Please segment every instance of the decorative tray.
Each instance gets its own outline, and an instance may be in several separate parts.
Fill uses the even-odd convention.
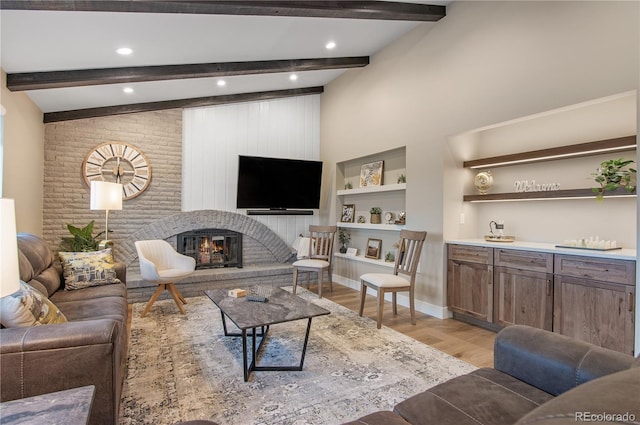
[[[515,240],[515,236],[504,236],[500,237],[492,235],[485,235],[484,237],[485,241],[498,242],[514,242]]]
[[[579,249],[583,250],[604,251],[619,250],[623,248],[621,247],[605,248],[587,247],[581,246],[561,245],[555,245],[555,247],[560,248]]]

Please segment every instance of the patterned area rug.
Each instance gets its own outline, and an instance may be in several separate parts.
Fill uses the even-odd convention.
[[[252,372],[248,382],[243,381],[241,338],[224,337],[219,309],[205,296],[188,298],[187,315],[180,315],[172,299],[156,302],[145,319],[139,317],[145,304],[134,304],[128,363],[128,375],[124,387],[120,421],[121,425],[138,424],[173,424],[179,421],[197,419],[209,419],[221,425],[280,424],[340,424],[378,410],[391,410],[399,401],[451,378],[472,371],[475,367],[385,327],[377,331],[374,320],[360,317],[355,313],[333,302],[300,288],[298,294],[330,311],[330,315],[313,319],[303,372]],[[299,361],[307,320],[271,326],[259,364],[295,364]]]

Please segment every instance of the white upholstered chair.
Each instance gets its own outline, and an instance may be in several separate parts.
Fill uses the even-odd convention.
[[[308,255],[304,258],[298,260],[293,263],[293,293],[296,293],[299,272],[316,272],[318,277],[318,294],[321,299],[322,297],[323,279],[324,271],[328,271],[328,277],[331,291],[333,290],[332,285],[332,269],[333,245],[337,226],[323,226],[309,225],[309,243],[305,244],[308,248]]]
[[[136,249],[138,254],[141,276],[146,281],[156,283],[158,287],[150,299],[142,312],[141,317],[145,317],[152,305],[165,289],[168,291],[174,300],[182,314],[186,314],[183,305],[187,303],[185,299],[175,286],[175,283],[193,273],[195,269],[195,260],[191,257],[178,253],[169,243],[163,240],[145,240],[135,242]]]
[[[409,291],[410,310],[412,325],[416,324],[415,314],[414,297],[415,278],[423,244],[426,237],[426,232],[421,231],[401,230],[397,253],[393,273],[369,273],[361,275],[361,297],[360,302],[359,315],[362,316],[368,287],[377,291],[377,329],[381,328],[384,305],[384,297],[386,292],[392,292],[392,302],[393,314],[397,316],[397,292],[405,291]]]

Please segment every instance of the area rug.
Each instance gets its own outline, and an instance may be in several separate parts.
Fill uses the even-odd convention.
[[[157,301],[146,318],[139,318],[145,303],[134,304],[127,373],[122,400],[120,424],[173,424],[180,421],[196,419],[209,419],[221,425],[282,424],[340,424],[378,410],[391,410],[395,404],[408,397],[454,377],[477,369],[471,365],[385,327],[378,331],[374,320],[362,317],[340,305],[300,288],[298,294],[330,311],[329,315],[313,319],[303,371],[293,372],[258,371],[251,374],[248,383],[243,380],[241,338],[224,337],[219,309],[206,296],[187,298],[186,315],[180,314],[173,300]],[[307,320],[272,326],[259,360],[261,364],[295,364],[299,361]]]

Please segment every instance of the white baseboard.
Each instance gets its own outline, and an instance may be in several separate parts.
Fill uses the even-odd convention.
[[[416,311],[441,319],[451,318],[452,316],[446,305],[445,307],[435,305],[415,299],[415,307]],[[332,278],[334,283],[337,283],[355,290],[360,291],[360,282],[337,275],[333,274]],[[409,306],[409,296],[398,292],[397,299],[398,304],[408,308]],[[367,294],[376,296],[376,292],[370,289],[369,288]],[[392,296],[391,294],[385,294],[385,300],[390,301]]]

